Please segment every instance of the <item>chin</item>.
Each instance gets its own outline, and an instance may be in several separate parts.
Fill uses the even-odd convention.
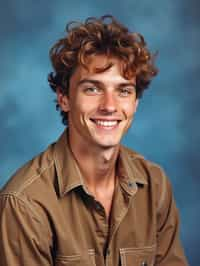
[[[113,148],[119,146],[120,142],[106,141],[108,142],[98,142],[98,145],[103,148]]]
[[[100,147],[103,148],[110,148],[114,147],[119,146],[121,139],[121,135],[119,136],[109,136],[103,135],[105,136],[101,135],[93,135],[93,143],[94,143]]]

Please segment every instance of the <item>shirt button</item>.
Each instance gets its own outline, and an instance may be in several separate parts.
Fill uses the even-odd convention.
[[[128,182],[128,186],[131,188],[135,187],[134,186],[134,183],[132,182]]]
[[[101,210],[101,206],[98,202],[96,205],[96,210],[99,211]]]
[[[144,260],[141,264],[141,266],[148,266],[147,262],[145,261]]]

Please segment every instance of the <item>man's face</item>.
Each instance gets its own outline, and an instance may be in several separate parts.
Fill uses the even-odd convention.
[[[81,143],[86,144],[88,148],[96,146],[104,148],[113,147],[119,145],[121,139],[130,126],[138,104],[136,97],[135,85],[136,83],[135,77],[129,79],[123,78],[120,68],[121,66],[119,60],[115,58],[107,59],[107,57],[98,55],[100,56],[93,56],[88,66],[88,70],[82,66],[78,66],[70,79],[69,96],[65,96],[58,92],[57,91],[59,105],[63,111],[68,112],[68,121],[70,138],[73,139],[73,143]],[[104,65],[110,62],[114,63],[111,67],[102,72],[96,72],[95,69],[104,67]]]

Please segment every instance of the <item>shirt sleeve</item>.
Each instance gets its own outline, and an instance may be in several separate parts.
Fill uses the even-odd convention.
[[[179,223],[180,225],[179,215],[173,195],[171,185],[167,178],[163,173],[163,181],[160,189],[158,189],[159,193],[158,200],[157,223],[157,250],[156,261],[155,266],[188,266],[188,263],[184,254],[183,248],[180,241],[179,234]]]
[[[44,227],[41,223],[29,204],[20,199],[14,195],[2,194],[4,195],[0,195],[0,260],[2,266],[19,266],[26,265],[37,266],[41,265],[44,266],[48,266],[53,265],[51,257],[50,247],[49,246],[47,232]]]

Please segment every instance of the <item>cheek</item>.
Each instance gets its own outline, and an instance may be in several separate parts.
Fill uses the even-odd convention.
[[[74,107],[75,107],[75,111],[77,108],[80,112],[85,113],[89,113],[96,109],[98,105],[98,103],[97,99],[94,98],[96,97],[80,97],[79,99],[78,97],[76,103]]]
[[[133,103],[125,103],[123,107],[124,112],[128,118],[131,118],[134,114],[136,109],[136,105],[132,102]]]
[[[92,103],[83,101],[81,102],[74,102],[72,106],[71,104],[71,116],[73,120],[80,120],[78,121],[85,124],[85,119],[86,119],[94,113],[96,109],[95,110],[94,103]]]

